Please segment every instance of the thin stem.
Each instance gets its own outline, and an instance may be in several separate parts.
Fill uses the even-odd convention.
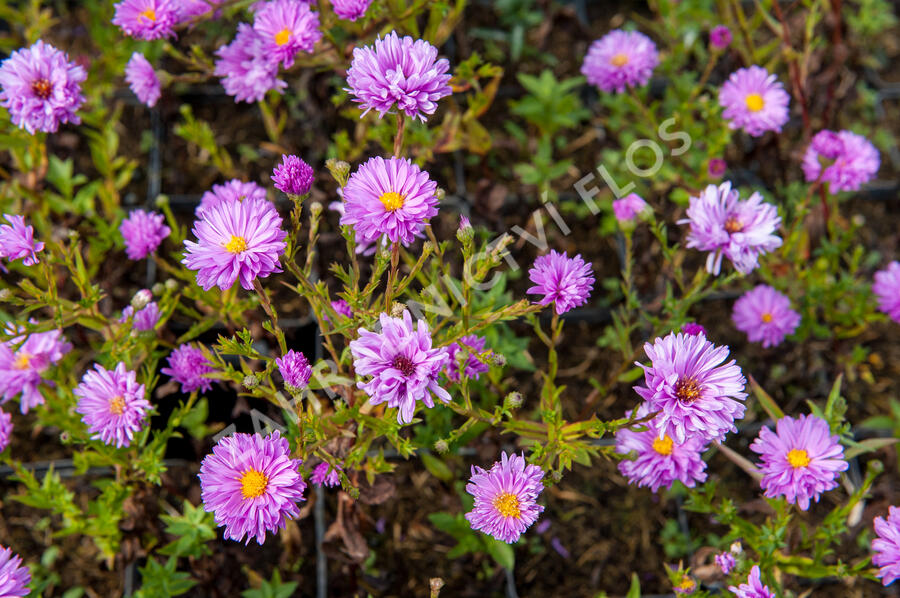
[[[398,242],[392,243],[390,269],[385,296],[385,311],[389,312],[391,308],[396,280],[399,261],[399,252],[400,246]]]
[[[396,157],[400,157],[402,148],[405,124],[404,114],[401,112],[397,112],[397,130],[394,142],[393,155]]]

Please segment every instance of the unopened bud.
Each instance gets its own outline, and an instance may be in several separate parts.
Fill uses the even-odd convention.
[[[248,389],[252,389],[258,386],[259,382],[258,378],[254,375],[248,375],[244,377],[244,378],[242,383],[244,387]]]
[[[401,318],[406,310],[406,306],[402,303],[398,302],[394,302],[391,307],[391,317],[397,318]]]
[[[487,357],[486,361],[491,365],[497,367],[504,367],[507,363],[505,356],[499,353],[491,352]]]
[[[515,409],[519,407],[523,404],[523,398],[520,392],[510,392],[505,398],[505,403],[508,409]]]
[[[173,279],[167,279],[165,283],[165,287],[168,291],[173,292],[177,290],[179,285],[178,284],[177,280]]]
[[[439,578],[431,578],[429,582],[431,594],[431,598],[438,598],[440,592],[444,585],[443,579]]]
[[[422,250],[423,254],[426,256],[430,254],[434,251],[434,244],[430,241],[426,241],[423,243]]]
[[[147,306],[153,300],[153,295],[149,289],[140,289],[133,297],[130,303],[131,307],[137,312]]]
[[[151,289],[154,295],[161,295],[165,292],[165,288],[166,288],[164,284],[160,282],[155,282]]]
[[[345,186],[350,173],[350,163],[332,158],[326,161],[326,167],[341,187]]]
[[[446,454],[449,450],[449,445],[447,441],[443,439],[438,439],[434,444],[434,449],[437,453],[442,454]]]
[[[13,296],[11,291],[7,288],[2,288],[4,289],[0,289],[0,301],[4,301],[3,302],[7,301]]]
[[[434,194],[437,200],[439,201],[443,200],[446,195],[446,194],[445,190],[439,187],[437,187]]]
[[[555,470],[551,473],[551,477],[550,475],[552,481],[557,483],[561,481],[562,479],[562,472],[557,470]]]
[[[467,244],[471,242],[474,238],[474,230],[469,220],[466,216],[461,216],[459,226],[456,235],[457,239],[462,243]]]
[[[312,202],[310,205],[310,211],[313,217],[319,217],[323,210],[323,205],[319,202]]]
[[[161,194],[156,197],[155,203],[156,207],[161,208],[168,206],[169,202],[168,196],[164,194]]]

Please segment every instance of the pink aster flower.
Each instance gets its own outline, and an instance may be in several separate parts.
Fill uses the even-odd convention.
[[[300,515],[296,502],[306,500],[303,496],[306,485],[298,470],[302,460],[291,458],[289,443],[276,431],[267,437],[240,433],[221,439],[202,462],[199,476],[204,507],[207,512],[213,512],[217,525],[225,527],[224,538],[241,541],[246,537],[246,543],[255,538],[258,544],[263,545],[267,532],[276,533],[285,526],[286,521]]]
[[[808,510],[811,499],[818,502],[821,493],[838,487],[837,474],[848,469],[838,437],[830,434],[828,423],[822,419],[814,416],[801,415],[797,418],[785,417],[777,421],[775,433],[768,426],[761,429],[759,435],[750,446],[751,450],[761,455],[762,463],[759,467],[764,475],[760,485],[765,491],[765,496],[771,498],[784,496],[789,503],[798,505],[801,510]]]
[[[678,224],[690,224],[690,231],[687,238],[687,247],[710,252],[706,264],[707,271],[716,275],[720,273],[722,257],[727,257],[739,273],[746,274],[752,272],[758,265],[759,256],[778,248],[783,242],[775,233],[781,222],[775,206],[764,202],[760,194],[756,191],[746,200],[741,200],[738,190],[732,189],[732,184],[727,181],[718,186],[710,185],[697,197],[691,197],[686,219],[679,220]]]
[[[747,396],[743,391],[746,381],[734,360],[722,365],[730,352],[727,346],[716,346],[703,335],[692,336],[679,333],[671,333],[663,338],[657,338],[653,344],[645,342],[644,349],[651,362],[650,367],[639,364],[645,371],[645,387],[634,387],[636,392],[646,401],[649,412],[660,411],[655,421],[659,437],[670,436],[675,442],[684,443],[687,439],[698,438],[707,441],[722,441],[728,431],[737,431],[733,421],[744,416],[745,406],[742,402]]]
[[[297,0],[271,0],[263,5],[255,15],[253,27],[263,42],[263,52],[276,61],[281,61],[286,69],[293,65],[295,55],[301,51],[311,53],[315,45],[323,35],[319,28],[319,17],[317,12],[313,12],[307,3]]]
[[[181,385],[182,392],[186,394],[198,390],[205,393],[211,389],[211,380],[203,375],[214,371],[214,369],[201,350],[188,344],[183,344],[172,351],[167,360],[168,367],[160,370],[162,374],[170,376],[173,380]]]
[[[154,252],[165,238],[170,234],[171,230],[165,223],[164,215],[153,212],[149,212],[140,209],[132,211],[129,215],[121,224],[119,229],[125,243],[127,256],[133,260],[139,260]]]
[[[180,0],[178,10],[178,23],[184,23],[209,12],[214,8],[221,4],[224,0]],[[215,19],[219,16],[220,10],[212,14]]]
[[[561,314],[586,303],[591,293],[595,279],[592,273],[592,265],[584,261],[579,254],[572,258],[568,257],[567,252],[559,253],[552,249],[549,254],[538,257],[529,271],[529,278],[534,285],[528,289],[526,293],[544,295],[537,303],[545,306],[553,303],[557,314]]]
[[[347,74],[347,89],[364,110],[363,115],[374,109],[382,117],[396,105],[397,109],[410,117],[425,121],[427,115],[433,114],[440,99],[451,94],[449,64],[446,59],[437,59],[438,50],[426,41],[408,36],[401,38],[394,31],[382,38],[377,38],[373,45],[354,49],[352,62]]]
[[[229,289],[239,277],[243,289],[252,290],[254,281],[257,277],[264,278],[282,271],[279,264],[279,258],[286,246],[286,232],[281,229],[282,220],[274,206],[265,199],[249,198],[243,201],[227,200],[205,211],[192,230],[199,242],[185,240],[186,252],[182,264],[193,270],[197,270],[197,282],[206,291],[217,285],[223,291]]]
[[[32,266],[37,264],[39,260],[36,254],[44,249],[44,242],[34,242],[34,231],[31,225],[25,225],[24,218],[19,215],[2,214],[2,218],[7,224],[0,225],[0,257],[12,261],[21,259],[24,266]]]
[[[331,306],[338,315],[343,316],[347,318],[352,318],[354,314],[353,313],[352,309],[349,305],[346,300],[342,299],[338,299],[330,303]]]
[[[94,370],[86,372],[81,382],[72,392],[79,399],[75,411],[82,415],[82,420],[93,434],[92,438],[101,440],[108,445],[114,445],[118,448],[128,447],[136,434],[144,428],[151,405],[145,398],[145,386],[137,382],[135,372],[127,370],[124,362],[119,362],[114,370],[107,370],[97,363]]]
[[[732,34],[729,28],[724,25],[716,25],[710,32],[710,45],[715,49],[722,50],[728,47],[732,41]]]
[[[477,357],[485,351],[486,339],[475,335],[468,335],[460,338],[458,342],[454,342],[448,346],[449,364],[446,371],[448,379],[459,384],[462,371],[468,379],[477,380],[481,373],[488,372],[490,368]]]
[[[416,236],[420,236],[426,222],[438,213],[436,192],[437,184],[429,178],[429,174],[405,158],[392,157],[386,160],[380,157],[373,157],[363,164],[352,174],[343,190],[345,212],[340,221],[340,225],[352,225],[357,233],[357,238],[365,242],[373,243],[385,234],[392,243],[411,244]]]
[[[880,168],[880,156],[873,144],[865,137],[846,130],[837,132],[822,130],[813,137],[804,155],[802,166],[807,181],[811,182],[820,180],[829,184],[829,192],[833,194],[842,191],[858,191],[861,186],[874,178]]]
[[[13,124],[33,134],[37,131],[56,132],[60,123],[81,123],[80,118],[76,113],[85,100],[80,87],[87,77],[85,69],[76,63],[70,63],[65,53],[39,40],[28,48],[22,48],[12,53],[0,66],[0,105],[8,110]]]
[[[707,443],[701,436],[692,436],[680,443],[674,441],[672,437],[665,434],[660,436],[655,419],[641,424],[648,429],[638,432],[627,428],[620,428],[616,433],[616,452],[625,455],[635,453],[634,460],[626,459],[619,462],[618,468],[631,484],[636,484],[640,487],[648,487],[655,493],[661,487],[669,489],[676,479],[691,489],[699,482],[703,483],[707,479],[706,464],[701,457],[706,448]],[[637,409],[636,418],[645,418],[651,413],[646,404],[642,404]]]
[[[217,58],[214,74],[222,78],[222,84],[227,94],[233,96],[236,102],[256,102],[262,100],[271,89],[280,92],[288,86],[286,82],[278,78],[278,61],[273,59],[265,50],[265,42],[251,26],[245,23],[239,23],[237,36],[230,44],[220,47],[216,52]]]
[[[354,21],[365,15],[372,0],[332,0],[332,7],[336,15],[340,18],[345,20]]]
[[[303,354],[290,349],[284,356],[275,360],[277,365],[286,385],[289,389],[298,391],[306,387],[310,378],[312,373],[312,369],[306,357]]]
[[[875,273],[872,289],[878,300],[879,306],[879,310],[889,315],[891,319],[900,324],[900,262],[896,261],[892,261],[885,269]]]
[[[678,584],[674,585],[673,588],[674,593],[680,595],[689,595],[694,593],[697,588],[697,583],[690,575],[684,574]]]
[[[126,79],[131,89],[142,103],[152,108],[157,102],[161,95],[161,87],[160,82],[152,66],[140,52],[134,52],[125,69]]]
[[[127,322],[129,318],[132,318],[132,326],[135,331],[146,331],[153,330],[158,322],[160,317],[159,305],[155,302],[150,302],[143,308],[136,312],[132,306],[128,306],[123,309],[122,314],[118,322],[123,323]]]
[[[300,196],[304,195],[310,191],[314,178],[314,171],[305,161],[294,155],[282,155],[283,162],[275,168],[271,177],[275,187],[279,190],[289,195]]]
[[[900,508],[890,505],[888,518],[878,517],[874,518],[873,523],[875,532],[877,536],[872,542],[871,547],[873,554],[872,563],[879,568],[876,577],[880,578],[884,586],[889,585],[900,577]]]
[[[420,319],[414,327],[409,311],[405,311],[402,318],[393,318],[386,314],[380,316],[381,332],[373,332],[363,328],[358,329],[359,338],[350,342],[350,347],[354,360],[354,367],[358,376],[372,376],[369,382],[358,382],[356,386],[366,392],[372,405],[386,402],[388,407],[398,407],[397,420],[401,423],[411,423],[418,400],[431,409],[434,405],[432,394],[445,403],[450,402],[450,394],[438,384],[438,377],[449,359],[448,351],[443,348],[433,348],[431,335],[427,323]]]
[[[704,327],[697,323],[690,322],[683,325],[680,331],[686,335],[690,335],[694,336],[699,335],[706,335],[706,331]]]
[[[581,67],[581,73],[586,77],[588,82],[605,92],[623,93],[626,87],[636,87],[645,85],[649,80],[655,67],[659,64],[659,56],[655,45],[652,40],[640,32],[630,31],[614,30],[592,43]]]
[[[526,464],[524,456],[514,455],[509,456],[503,451],[500,462],[495,462],[488,472],[477,466],[472,466],[470,482],[466,485],[466,491],[475,498],[473,509],[465,516],[472,528],[492,536],[497,539],[511,544],[516,542],[524,531],[533,524],[544,509],[536,501],[543,488],[542,481],[544,473],[538,466]]]
[[[115,13],[112,23],[118,26],[126,35],[143,40],[152,40],[171,37],[175,37],[174,25],[179,21],[179,13],[176,1],[170,0],[123,0],[115,5]]]
[[[620,222],[629,222],[633,220],[644,211],[649,209],[648,205],[641,197],[634,193],[631,193],[623,198],[613,201],[613,209],[616,219]]]
[[[310,478],[311,482],[316,485],[324,485],[328,487],[336,487],[340,485],[340,476],[338,472],[343,470],[339,467],[336,469],[326,462],[322,462],[314,468]]]
[[[23,566],[21,557],[13,553],[11,549],[0,546],[0,595],[4,598],[21,598],[29,595],[30,591],[27,586],[31,583],[31,577],[30,572],[27,566]]]
[[[749,342],[762,342],[762,346],[766,348],[779,345],[787,335],[791,334],[795,331],[801,320],[800,314],[793,310],[789,298],[768,285],[759,285],[738,298],[734,306],[732,319],[737,329],[747,334]]]
[[[780,132],[783,125],[789,120],[789,107],[790,97],[774,74],[770,74],[763,68],[756,65],[735,71],[723,85],[719,93],[719,103],[724,109],[723,116],[728,122],[730,129],[744,129],[749,135],[757,137],[768,131]]]
[[[236,179],[232,179],[221,185],[213,185],[212,189],[206,192],[202,195],[200,203],[195,209],[195,216],[199,218],[203,216],[206,211],[215,206],[227,200],[243,201],[244,199],[251,198],[266,200],[266,190],[255,182],[247,182]]]
[[[725,173],[727,169],[727,163],[724,159],[718,158],[713,158],[709,160],[708,167],[708,174],[711,179],[720,179]]]
[[[727,576],[736,565],[736,560],[730,552],[727,551],[716,555],[714,559],[716,564],[721,570]]]
[[[768,586],[763,585],[760,578],[761,572],[758,565],[754,565],[751,570],[746,583],[737,587],[733,586],[729,586],[729,590],[734,593],[737,598],[776,598],[776,594],[770,591]]]
[[[2,397],[1,404],[20,394],[20,410],[24,415],[32,408],[45,402],[38,388],[43,379],[43,375],[50,366],[58,362],[73,347],[63,338],[61,329],[45,332],[33,333],[25,337],[19,336],[4,343],[0,343],[0,393]]]
[[[10,414],[3,410],[0,410],[0,452],[3,452],[7,448],[10,443],[13,429],[12,418]]]

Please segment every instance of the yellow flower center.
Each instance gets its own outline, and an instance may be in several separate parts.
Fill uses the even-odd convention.
[[[149,8],[139,14],[139,18],[143,17],[149,20],[149,21],[156,22],[156,13],[153,8]]]
[[[117,415],[122,415],[124,411],[125,403],[124,396],[118,395],[111,399],[109,407],[110,413]]]
[[[773,317],[771,313],[766,312],[762,314],[761,318],[762,322],[766,323],[770,323],[773,321]]]
[[[286,28],[278,32],[274,37],[275,43],[279,46],[283,46],[287,44],[290,40],[291,32]]]
[[[383,194],[379,197],[380,202],[383,204],[386,210],[392,212],[404,206],[404,197],[398,193],[391,191]]]
[[[696,583],[693,579],[685,575],[680,582],[675,588],[689,592],[694,590]]]
[[[748,95],[745,99],[746,107],[752,112],[758,112],[763,109],[765,104],[763,99],[760,94],[753,93]]]
[[[701,388],[697,381],[692,378],[680,378],[675,385],[675,396],[681,401],[685,403],[689,403],[699,398],[701,393]]]
[[[247,249],[247,242],[243,237],[237,236],[232,235],[230,240],[228,243],[224,244],[224,248],[229,252],[235,254],[241,253]]]
[[[806,450],[800,449],[791,449],[787,455],[787,459],[790,465],[794,468],[807,467],[811,461]]]
[[[724,227],[727,232],[731,234],[743,231],[743,224],[735,217],[727,217]]]
[[[25,370],[29,368],[31,360],[33,356],[29,354],[24,352],[17,353],[17,355],[13,365],[14,369],[19,370]]]
[[[610,59],[610,64],[616,67],[621,67],[628,63],[629,60],[627,55],[623,53],[619,53],[615,55]]]
[[[505,492],[497,496],[493,501],[493,505],[502,516],[519,518],[521,514],[519,500],[517,496],[511,493]]]
[[[662,439],[658,438],[658,437],[654,439],[652,446],[653,450],[657,452],[658,454],[666,456],[671,455],[673,450],[673,440],[666,434]]]
[[[246,499],[251,498],[256,498],[263,495],[267,487],[268,481],[268,477],[263,473],[254,469],[250,469],[243,473],[240,479],[241,485],[241,490],[242,498]]]

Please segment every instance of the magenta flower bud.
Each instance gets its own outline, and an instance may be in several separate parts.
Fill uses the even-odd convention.
[[[723,25],[718,25],[710,31],[710,45],[717,50],[722,50],[728,47],[732,41],[732,34],[729,28]]]
[[[720,158],[713,158],[709,160],[708,167],[708,174],[711,179],[720,179],[725,173],[727,169],[727,165],[726,161]]]

